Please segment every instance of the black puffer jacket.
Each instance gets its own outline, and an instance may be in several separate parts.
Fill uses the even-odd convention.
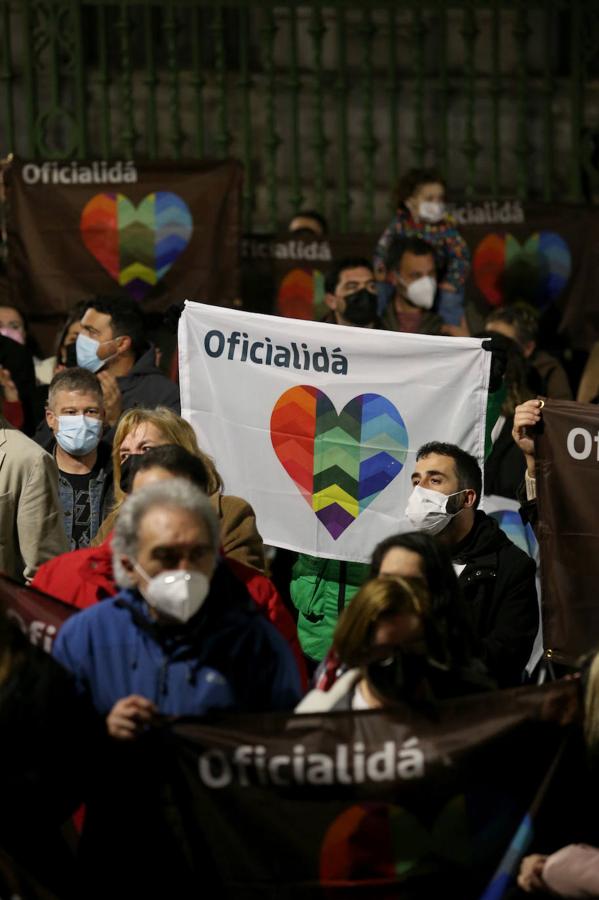
[[[495,520],[478,510],[475,515],[474,525],[467,537],[452,549],[453,563],[466,565],[458,579],[470,615],[475,636],[479,642],[478,653],[501,688],[521,683],[522,673],[531,653],[539,622],[535,575],[536,567],[534,561],[508,539]]]

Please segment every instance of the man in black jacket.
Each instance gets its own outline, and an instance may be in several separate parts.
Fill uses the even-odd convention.
[[[81,330],[76,343],[77,364],[97,374],[103,388],[107,424],[114,426],[123,411],[138,406],[166,406],[180,413],[179,389],[158,370],[155,360],[155,349],[147,344],[142,315],[133,301],[122,297],[98,297],[89,302],[81,321]]]
[[[76,342],[77,365],[97,374],[103,390],[106,423],[110,427],[103,439],[111,442],[114,434],[114,429],[121,413],[135,407],[155,408],[163,405],[180,413],[179,388],[159,371],[155,359],[155,348],[147,343],[142,315],[135,303],[128,298],[116,296],[112,297],[96,297],[88,303],[81,320],[81,331]],[[44,422],[35,435],[35,440],[43,446],[51,438]]]
[[[433,442],[420,447],[412,480],[414,488],[405,514],[416,528],[438,536],[438,540],[449,548],[466,604],[470,611],[474,633],[480,643],[478,653],[501,688],[521,683],[523,671],[530,656],[538,626],[538,605],[535,580],[535,563],[509,540],[499,527],[496,521],[477,509],[482,489],[481,471],[475,459],[455,445]]]

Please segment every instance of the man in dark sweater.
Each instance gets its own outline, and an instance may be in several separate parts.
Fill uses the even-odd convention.
[[[180,413],[179,387],[161,373],[156,364],[154,347],[147,343],[142,315],[135,303],[127,297],[96,297],[88,303],[81,320],[81,333],[77,336],[76,347],[77,365],[97,374],[102,387],[105,412],[105,420],[109,430],[104,437],[105,441],[111,442],[118,419],[123,412],[135,407],[155,408],[159,406],[165,406]],[[47,426],[44,422],[38,429],[34,439],[44,447],[50,437]]]
[[[482,489],[481,472],[477,462],[470,454],[451,444],[432,442],[420,448],[412,478],[413,490],[405,514],[416,529],[438,535],[438,540],[449,548],[479,646],[477,652],[501,687],[515,686],[521,682],[524,669],[531,653],[538,626],[538,605],[535,581],[535,563],[509,540],[493,519],[477,509]]]
[[[149,346],[145,337],[143,320],[140,311],[133,301],[120,297],[99,297],[89,302],[81,321],[81,331],[76,341],[77,364],[97,374],[103,389],[107,424],[113,428],[123,411],[136,406],[167,406],[179,414],[180,408],[178,388],[158,370],[155,360],[155,349]]]

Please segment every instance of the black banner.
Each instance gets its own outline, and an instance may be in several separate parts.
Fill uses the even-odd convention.
[[[599,582],[599,518],[597,514],[597,499],[599,495],[599,407],[593,404],[547,400],[544,405],[542,428],[536,439],[537,469],[537,490],[539,514],[538,537],[540,546],[544,647],[571,658],[596,649],[599,632],[599,605],[597,601],[597,586]]]
[[[425,900],[438,896],[491,900],[502,897],[540,826],[546,830],[544,850],[572,840],[573,818],[578,826],[585,769],[581,759],[579,681],[564,681],[540,687],[523,688],[452,700],[421,711],[401,706],[392,710],[354,713],[237,715],[225,714],[166,723],[129,746],[114,745],[94,775],[94,790],[89,799],[82,865],[88,879],[85,896],[134,896],[136,890],[183,898],[201,896],[250,900],[341,900],[346,897]],[[77,610],[0,576],[0,600],[34,642],[49,650],[55,633],[66,618]],[[142,856],[153,862],[141,869],[131,863]]]
[[[578,685],[572,682],[502,692],[443,704],[430,716],[402,708],[393,712],[228,718],[219,723],[183,722],[175,726],[177,767],[182,778],[177,804],[186,825],[186,844],[205,848],[195,874],[200,885],[207,857],[230,898],[287,898],[394,897],[427,899],[437,896],[477,897],[493,879],[505,885],[513,873],[500,863],[516,832],[523,852],[534,829],[528,813],[547,788],[547,778],[579,713]]]
[[[17,622],[22,631],[28,636],[31,643],[42,648],[47,652],[51,651],[52,643],[62,624],[72,615],[79,611],[75,608],[70,606],[55,598],[34,589],[22,585],[0,574],[0,602],[10,618]]]
[[[461,234],[471,250],[472,268],[466,287],[466,297],[471,323],[475,329],[481,328],[487,313],[505,302],[526,301],[542,313],[550,328],[559,325],[576,348],[588,349],[599,336],[599,256],[596,251],[599,234],[599,215],[596,210],[583,206],[523,204],[516,200],[495,201],[491,200],[454,206],[452,212]],[[319,318],[324,310],[324,276],[332,261],[349,256],[372,258],[379,234],[332,235],[322,240],[300,241],[288,234],[270,238],[247,236],[242,240],[242,295],[246,308],[298,318]]]
[[[84,162],[36,162],[13,159],[4,174],[7,202],[8,266],[10,299],[38,319],[65,312],[77,302],[95,295],[121,293],[138,301],[147,312],[158,312],[187,298],[229,305],[238,295],[239,231],[239,196],[243,167],[235,160],[172,163],[93,160]]]

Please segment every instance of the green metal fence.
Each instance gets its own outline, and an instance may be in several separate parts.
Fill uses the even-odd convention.
[[[298,209],[308,206],[323,211],[339,231],[373,229],[387,219],[392,187],[402,171],[414,165],[435,164],[442,170],[455,197],[502,196],[580,201],[594,185],[598,99],[599,1],[591,0],[401,0],[394,2],[233,3],[76,0],[0,0],[0,154],[14,153],[33,158],[193,158],[235,156],[244,162],[243,215],[246,230],[280,227]]]

